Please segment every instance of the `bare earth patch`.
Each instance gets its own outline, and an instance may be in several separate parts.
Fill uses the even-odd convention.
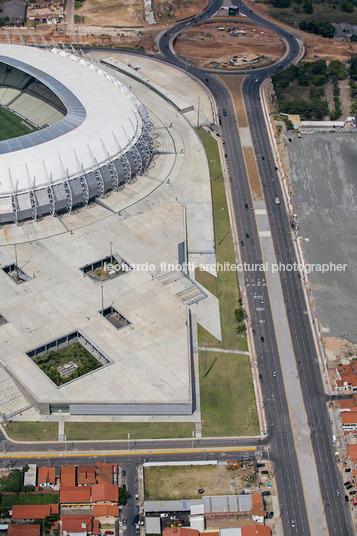
[[[143,0],[85,0],[80,8],[75,10],[75,14],[82,16],[84,16],[84,23],[87,25],[95,25],[99,26],[103,25],[120,26],[140,26],[144,24],[144,5]]]
[[[221,63],[229,62],[234,56],[243,57],[243,55],[253,54],[261,57],[260,61],[254,65],[257,67],[276,60],[284,54],[285,47],[277,34],[261,26],[254,25],[245,21],[230,23],[224,23],[220,22],[208,23],[193,27],[180,35],[175,42],[175,51],[186,59],[186,53],[189,60],[199,66],[204,67],[211,66],[212,62]],[[233,32],[233,25],[236,31],[242,31],[246,33],[242,34],[230,35],[229,31],[219,31],[218,28],[223,27],[230,28]]]
[[[235,470],[227,469],[226,465],[190,466],[165,466],[145,468],[144,478],[145,496],[145,500],[172,500],[197,499],[204,495],[213,495],[240,494],[244,488],[246,492],[253,493],[258,489],[255,483],[255,473],[254,462],[247,462],[240,468]],[[200,489],[204,490],[203,494],[198,493]]]
[[[153,8],[156,21],[158,24],[180,20],[194,16],[204,11],[209,4],[209,0],[153,0]]]

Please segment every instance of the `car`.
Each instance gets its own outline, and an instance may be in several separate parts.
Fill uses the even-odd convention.
[[[122,476],[125,477],[126,475],[126,471],[124,470],[122,470]]]
[[[351,468],[346,468],[345,471],[346,473],[351,472]]]
[[[114,531],[108,530],[103,533],[106,535],[114,535]]]
[[[277,376],[277,375],[276,371],[274,370],[272,374],[274,378],[275,377]]]
[[[294,527],[292,528],[296,527],[296,525],[295,520],[291,520],[291,527]]]
[[[170,520],[177,520],[177,517],[175,516],[170,516]]]
[[[139,512],[140,510],[139,505],[136,505],[136,512]]]
[[[260,284],[261,283],[261,279],[259,278],[257,278],[257,284]]]
[[[253,327],[252,334],[255,335],[256,335],[256,331]]]
[[[244,204],[246,205],[244,205],[246,210],[250,209],[249,208],[247,203]]]
[[[274,182],[274,177],[272,177],[271,180],[271,182]]]
[[[346,481],[345,483],[344,481],[344,485],[345,487],[351,484],[351,482],[350,481]]]
[[[352,484],[348,484],[350,485],[346,486],[346,490],[350,490],[353,486]]]
[[[289,137],[288,140],[290,142],[292,142],[292,138]]]
[[[257,466],[257,468],[260,468],[265,467],[265,463],[258,463]]]
[[[135,533],[138,534],[140,533],[140,527],[138,524],[135,528]]]
[[[336,493],[336,496],[340,496],[340,491],[337,489],[335,493]]]
[[[255,298],[257,297],[257,293],[255,291],[253,294],[254,299]]]
[[[351,495],[355,495],[357,493],[355,492],[357,491],[353,490],[349,492],[350,497]]]
[[[229,173],[230,170],[229,166],[227,166],[227,170]]]
[[[261,304],[264,304],[264,300],[262,297],[260,300]]]
[[[246,238],[249,238],[249,233],[246,233]]]
[[[259,80],[260,79],[255,79],[256,84]]]
[[[240,242],[242,246],[244,246],[244,242],[242,239]]]
[[[271,492],[269,491],[264,491],[260,494],[263,496],[270,496],[271,494]]]
[[[139,501],[139,495],[137,494],[135,494],[135,500],[138,501]]]
[[[265,156],[262,156],[262,160],[265,160]]]
[[[145,525],[143,524],[145,523],[144,520],[141,519],[138,523],[139,526]]]
[[[263,375],[261,374],[259,374],[259,379],[260,383],[263,383]]]
[[[166,513],[161,513],[160,516],[160,518],[167,518],[168,516],[168,514]]]
[[[260,339],[262,343],[263,341],[264,343],[264,339],[265,340],[263,336],[262,335]]]
[[[268,518],[271,519],[273,518],[274,514],[274,512],[270,512]]]
[[[348,502],[349,502],[349,498],[348,495],[345,495],[345,501]]]
[[[261,470],[261,474],[266,474],[267,475],[270,473],[266,470],[263,470],[262,472]]]

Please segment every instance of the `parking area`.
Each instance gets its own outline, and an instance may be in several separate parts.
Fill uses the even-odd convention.
[[[357,284],[357,244],[356,240],[357,226],[356,210],[357,200],[356,166],[357,156],[357,137],[355,133],[320,132],[320,133],[303,133],[300,139],[296,133],[289,134],[291,142],[285,139],[286,159],[293,197],[293,206],[298,218],[299,233],[302,238],[306,261],[310,264],[346,264],[342,271],[329,270],[324,272],[313,270],[310,274],[313,293],[324,335],[346,339],[352,342],[357,343],[356,321],[357,305],[353,298]]]

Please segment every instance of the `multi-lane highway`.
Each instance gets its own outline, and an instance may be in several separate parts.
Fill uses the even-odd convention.
[[[281,282],[294,352],[298,369],[303,371],[299,378],[309,425],[312,445],[319,477],[323,506],[330,536],[339,536],[353,534],[349,510],[343,501],[342,480],[335,462],[331,431],[322,380],[317,358],[310,322],[308,317],[302,284],[297,272],[281,272]],[[296,533],[300,535],[311,534],[293,436],[282,377],[276,337],[267,288],[263,284],[259,290],[265,304],[263,310],[256,311],[252,286],[248,284],[246,291],[252,323],[256,326],[255,349],[258,357],[259,371],[263,376],[262,391],[266,401],[265,410],[271,438],[271,448],[277,462],[276,475],[285,534]],[[283,69],[299,55],[300,47],[295,36],[271,21],[267,21],[247,8],[242,2],[236,2],[242,12],[247,14],[250,19],[278,32],[287,44],[287,53],[279,63],[253,72],[247,70],[242,90],[255,152],[258,156],[257,161],[277,260],[287,265],[296,261],[290,230],[289,218],[283,205],[276,206],[275,197],[283,199],[265,121],[259,93],[261,82],[271,75],[280,65]],[[252,201],[231,95],[216,76],[187,65],[187,70],[208,86],[215,99],[222,118],[222,131],[229,156],[231,193],[239,236],[245,243],[240,249],[242,261],[251,265],[263,263],[255,217],[251,210]],[[172,41],[188,23],[177,25],[161,37],[160,48],[166,59],[176,64],[183,64],[173,55]],[[221,2],[213,1],[209,12],[202,16],[207,17],[219,9]],[[196,17],[190,24],[194,24],[201,19]],[[223,117],[222,111],[225,107],[228,113]],[[292,528],[292,519],[297,525]]]

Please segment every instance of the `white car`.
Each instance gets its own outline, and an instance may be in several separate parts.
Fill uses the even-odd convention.
[[[166,513],[161,513],[160,516],[160,518],[167,518],[168,516],[168,514]]]

